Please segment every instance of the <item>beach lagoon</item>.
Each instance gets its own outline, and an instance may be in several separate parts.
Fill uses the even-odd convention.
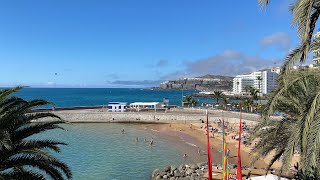
[[[153,170],[157,168],[163,168],[169,165],[179,165],[183,163],[189,163],[194,160],[187,158],[183,158],[183,151],[176,146],[176,141],[169,136],[159,134],[157,130],[147,129],[140,125],[130,124],[106,123],[75,123],[71,124],[65,124],[61,126],[66,130],[53,130],[32,138],[47,138],[56,140],[60,140],[68,144],[67,146],[61,146],[61,153],[57,154],[58,158],[66,163],[71,167],[75,180],[85,180],[89,179],[102,180],[112,179],[116,180],[135,179],[150,179]],[[151,139],[154,143],[151,147],[150,144]]]

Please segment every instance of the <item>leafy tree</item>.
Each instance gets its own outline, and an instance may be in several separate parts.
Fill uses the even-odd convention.
[[[24,100],[18,97],[12,96],[13,93],[22,89],[22,87],[15,87],[17,88],[0,90],[0,179],[46,179],[50,177],[53,179],[72,179],[72,173],[69,167],[64,163],[60,161],[50,154],[49,150],[60,152],[59,145],[66,145],[65,143],[58,141],[43,139],[35,139],[31,137],[34,135],[53,129],[62,128],[58,125],[64,122],[59,117],[51,113],[45,112],[33,113],[32,109],[50,103],[41,99],[37,99],[29,101]],[[49,118],[58,119],[47,122],[32,122],[41,118]]]

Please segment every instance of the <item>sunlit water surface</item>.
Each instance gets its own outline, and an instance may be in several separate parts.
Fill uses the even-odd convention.
[[[101,180],[120,179],[118,180],[133,179],[150,179],[152,171],[156,168],[162,168],[171,164],[178,165],[182,163],[187,163],[192,160],[184,159],[181,152],[167,136],[159,136],[159,134],[151,130],[142,128],[141,126],[127,124],[90,123],[86,124],[74,124],[62,125],[66,130],[54,130],[34,138],[47,138],[60,140],[69,144],[61,147],[62,153],[55,155],[60,159],[69,165],[73,172],[75,180],[89,180],[87,179]],[[151,138],[153,138],[154,146],[149,145]],[[145,136],[148,141],[143,141]],[[124,129],[124,134],[120,131]],[[138,142],[136,142],[135,138],[138,138]]]

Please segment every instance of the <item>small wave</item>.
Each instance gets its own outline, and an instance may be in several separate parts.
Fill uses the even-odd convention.
[[[188,145],[195,147],[199,147],[197,145],[189,142],[184,139],[183,137],[179,136],[178,136],[182,141]]]
[[[185,142],[185,143],[191,146],[196,147],[198,146],[192,143],[190,143],[186,141]]]
[[[159,130],[150,129],[151,131],[160,132]]]

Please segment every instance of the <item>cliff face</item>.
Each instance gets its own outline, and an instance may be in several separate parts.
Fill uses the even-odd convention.
[[[233,81],[233,77],[226,76],[206,75],[207,76],[192,78],[187,78],[167,81],[160,84],[160,89],[186,89],[207,90],[232,90]]]

